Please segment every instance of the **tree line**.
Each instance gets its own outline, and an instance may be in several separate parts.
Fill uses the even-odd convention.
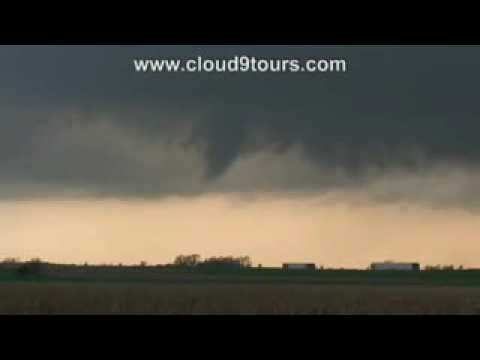
[[[217,268],[221,269],[234,268],[245,268],[252,267],[252,262],[249,256],[227,256],[209,257],[203,260],[199,254],[190,254],[186,255],[177,255],[172,264],[153,265],[159,267],[170,267],[193,268]],[[14,267],[23,275],[40,272],[41,269],[49,264],[39,258],[33,258],[27,261],[22,261],[17,258],[9,257],[0,262],[0,265],[5,265]],[[453,265],[426,265],[424,268],[425,271],[456,271],[469,270],[460,265],[456,267]],[[120,264],[111,264],[91,265],[84,263],[83,265],[69,264],[67,266],[115,266],[120,267],[124,265]],[[142,261],[136,265],[131,265],[134,267],[145,267],[149,266],[146,261]]]
[[[201,268],[208,269],[234,269],[251,267],[252,263],[249,256],[228,256],[210,257],[202,260],[200,255],[196,254],[191,254],[189,255],[180,255],[176,256],[172,264],[154,265],[157,267]],[[82,265],[70,264],[66,265],[56,264],[50,264],[37,257],[27,261],[22,261],[17,258],[10,257],[3,260],[0,264],[15,269],[19,275],[41,275],[50,265],[73,266],[78,266],[87,267],[91,266],[95,267],[95,265],[89,265],[87,262]],[[141,261],[139,264],[130,266],[144,268],[148,266],[147,261]],[[122,264],[109,265],[103,264],[98,266],[107,266],[122,267]]]
[[[192,254],[190,255],[178,255],[175,259],[173,265],[179,267],[222,268],[243,268],[252,266],[251,260],[249,256],[244,256],[236,257],[232,256],[210,257],[202,261],[200,255],[196,254]]]

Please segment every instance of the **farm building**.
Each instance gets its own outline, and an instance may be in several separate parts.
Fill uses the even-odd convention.
[[[416,271],[420,270],[420,266],[419,263],[394,262],[384,262],[380,263],[372,263],[371,266],[371,270],[378,271],[394,270],[407,271]]]
[[[288,270],[315,270],[316,268],[315,264],[313,263],[284,263],[282,266],[283,269]]]

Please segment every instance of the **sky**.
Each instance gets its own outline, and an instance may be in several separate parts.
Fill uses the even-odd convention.
[[[0,46],[0,257],[40,258],[55,262],[92,263],[167,263],[179,254],[197,253],[203,256],[249,255],[255,264],[275,266],[287,261],[307,261],[330,267],[366,267],[370,262],[384,260],[417,261],[423,264],[450,264],[480,267],[480,191],[479,102],[480,48],[476,46],[59,46]],[[136,73],[132,65],[134,58],[229,58],[237,54],[265,58],[340,58],[348,61],[346,73]]]

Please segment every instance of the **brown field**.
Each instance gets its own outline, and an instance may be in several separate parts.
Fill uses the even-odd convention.
[[[7,314],[249,314],[377,314],[381,313],[396,314],[427,314],[480,313],[480,288],[455,286],[385,286],[273,284],[105,284],[65,283],[13,283],[0,283],[0,314]]]

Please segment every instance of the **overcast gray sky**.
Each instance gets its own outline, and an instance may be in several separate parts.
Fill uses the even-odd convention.
[[[400,200],[419,202],[433,206],[456,206],[475,209],[480,203],[478,188],[480,149],[478,144],[480,105],[478,98],[480,47],[386,46],[0,46],[0,196],[6,198],[54,197],[73,196],[157,198],[169,195],[195,195],[207,193],[256,193],[265,191],[289,194],[306,194],[330,191],[361,191],[374,200],[392,202]],[[135,73],[131,60],[138,58],[228,58],[236,54],[268,58],[344,58],[349,68],[346,73],[270,73],[196,74],[188,73]]]

